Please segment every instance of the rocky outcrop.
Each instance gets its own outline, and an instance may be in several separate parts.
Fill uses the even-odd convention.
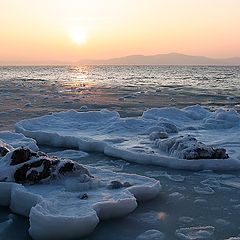
[[[24,184],[25,183],[34,184],[47,179],[54,178],[58,176],[65,175],[70,172],[78,171],[90,177],[92,177],[87,169],[80,165],[70,160],[66,159],[59,159],[55,157],[50,157],[44,153],[40,152],[32,152],[29,148],[25,148],[21,147],[14,150],[5,157],[5,161],[9,164],[9,169],[14,169],[13,179],[16,183],[20,183]],[[2,152],[7,152],[3,146],[2,148]],[[7,181],[11,176],[3,178]]]
[[[196,159],[225,159],[229,158],[228,154],[227,154],[225,149],[221,148],[214,148],[199,141],[195,138],[189,135],[185,136],[179,136],[170,138],[163,140],[157,140],[155,141],[155,145],[162,150],[167,152],[171,155],[179,158],[191,160]]]

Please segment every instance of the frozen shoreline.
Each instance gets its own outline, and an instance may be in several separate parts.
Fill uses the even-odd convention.
[[[157,165],[171,168],[193,170],[217,170],[221,171],[228,170],[240,170],[240,155],[238,151],[240,147],[240,137],[237,133],[240,129],[240,114],[233,110],[228,110],[218,109],[212,113],[205,107],[197,105],[181,109],[173,107],[167,108],[156,108],[145,111],[141,117],[121,118],[117,112],[105,110],[91,112],[77,112],[73,110],[21,121],[17,123],[15,127],[16,131],[22,133],[26,136],[33,138],[40,144],[55,147],[60,147],[73,149],[77,149],[90,152],[101,152],[109,156],[123,159],[132,162],[143,164]],[[228,159],[209,159],[212,157],[203,156],[199,159],[184,159],[185,154],[196,155],[196,151],[200,149],[206,152],[213,148],[209,146],[219,147],[227,150]],[[204,145],[195,139],[196,135],[204,143],[210,146]],[[165,134],[164,139],[156,134]],[[152,140],[153,133],[157,136]]]

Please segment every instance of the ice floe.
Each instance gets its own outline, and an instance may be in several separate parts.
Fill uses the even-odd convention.
[[[149,230],[147,230],[147,231],[139,235],[136,239],[137,240],[164,240],[166,239],[164,234],[161,232],[157,230],[153,229]]]
[[[234,110],[217,109],[214,113],[202,106],[197,105],[181,109],[173,107],[157,108],[150,109],[144,112],[141,117],[133,117],[121,118],[117,112],[107,110],[83,112],[77,112],[73,110],[65,112],[55,113],[41,117],[20,121],[15,126],[16,131],[22,133],[26,136],[33,138],[40,144],[86,151],[94,151],[101,152],[109,156],[114,157],[141,164],[150,164],[164,166],[178,169],[201,170],[207,169],[214,170],[235,170],[240,169],[240,137],[239,133],[240,127],[240,115]]]
[[[176,236],[178,239],[185,240],[197,240],[208,239],[212,239],[215,229],[213,226],[202,226],[200,227],[195,227],[185,228],[181,228],[176,230]]]
[[[118,173],[88,166],[84,166],[71,160],[49,156],[41,152],[35,152],[27,148],[20,147],[9,151],[7,154],[0,159],[0,205],[5,206],[9,206],[12,212],[28,217],[30,221],[30,227],[29,232],[33,239],[75,239],[91,233],[97,225],[100,220],[125,216],[134,210],[137,206],[137,201],[143,201],[151,199],[157,196],[161,188],[159,181],[147,177],[131,174]],[[4,227],[10,223],[6,222],[0,227]]]

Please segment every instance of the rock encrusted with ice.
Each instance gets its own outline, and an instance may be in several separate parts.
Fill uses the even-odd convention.
[[[134,210],[137,206],[137,200],[142,201],[151,199],[157,196],[161,188],[159,181],[143,176],[112,172],[79,164],[71,160],[52,157],[40,152],[34,152],[27,148],[19,148],[9,151],[5,156],[0,159],[0,205],[5,206],[9,206],[12,211],[18,214],[29,217],[30,223],[30,227],[29,232],[33,239],[76,239],[91,233],[97,225],[99,220],[125,216]]]
[[[165,108],[155,108],[145,111],[141,117],[135,117],[121,118],[117,112],[112,112],[107,110],[84,112],[77,112],[73,110],[62,112],[18,122],[15,127],[16,131],[22,133],[26,136],[36,139],[39,144],[83,150],[84,151],[94,151],[101,152],[109,156],[120,158],[125,160],[142,164],[151,164],[169,167],[179,169],[202,170],[206,169],[215,170],[235,170],[240,169],[240,155],[239,151],[240,145],[240,114],[231,109],[229,110],[219,109],[213,112],[201,106],[196,105],[181,109],[173,107]]]
[[[222,148],[216,148],[216,149],[201,142],[197,141],[197,139],[188,135],[189,136],[180,136],[174,137],[164,140],[159,140],[155,141],[155,145],[162,150],[168,152],[170,155],[175,156],[179,158],[186,159],[225,159],[229,158],[228,154],[226,154],[226,150]]]
[[[0,164],[1,169],[0,172],[0,181],[7,181],[19,183],[29,183],[33,184],[51,178],[53,178],[60,174],[63,175],[68,172],[74,172],[77,168],[77,164],[70,160],[63,160],[61,161],[56,158],[50,157],[45,154],[41,152],[34,152],[27,148],[18,148],[9,152],[1,159]]]

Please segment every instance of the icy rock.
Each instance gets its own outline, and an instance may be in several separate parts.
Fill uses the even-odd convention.
[[[107,187],[110,189],[117,189],[125,187],[128,187],[133,186],[128,182],[121,183],[120,181],[114,180],[115,181],[111,181],[109,185]]]
[[[151,230],[149,230],[143,233],[136,238],[136,240],[164,240],[166,239],[164,234],[161,232],[157,230],[153,229]]]
[[[29,233],[33,239],[77,239],[92,232],[97,225],[99,220],[125,216],[134,210],[137,206],[137,201],[143,201],[151,199],[157,196],[161,188],[159,181],[143,176],[120,173],[116,173],[100,169],[82,165],[67,159],[62,159],[52,158],[46,155],[42,156],[37,153],[33,157],[31,152],[30,159],[25,162],[14,165],[10,165],[12,156],[15,149],[0,160],[0,176],[7,176],[3,183],[0,180],[0,205],[9,206],[12,212],[29,217],[30,225]],[[124,187],[113,189],[106,187],[114,181],[119,181]],[[22,185],[15,182],[30,183]]]
[[[0,140],[0,157],[3,157],[13,148]]]
[[[226,154],[226,149],[214,149],[213,147],[205,145],[205,144],[200,142],[195,138],[189,135],[187,136],[180,136],[174,137],[164,140],[157,140],[155,141],[155,145],[162,150],[170,153],[170,155],[175,156],[179,158],[186,159],[226,159],[230,157]]]
[[[24,148],[21,148],[14,150],[11,157],[11,161],[10,165],[16,165],[22,163],[23,163],[29,160],[32,155],[31,151],[29,150],[31,149]]]
[[[6,156],[1,159],[0,164],[0,176],[5,179],[3,181],[22,183],[36,183],[46,179],[54,177],[58,175],[63,175],[67,173],[67,172],[71,172],[76,170],[76,165],[73,161],[69,160],[59,160],[55,158],[51,158],[41,153],[34,152],[27,148],[18,148],[9,152]],[[87,173],[86,169],[82,172]]]
[[[205,226],[203,227],[197,227],[183,228],[177,229],[175,233],[177,238],[183,240],[195,240],[210,239],[212,238],[215,230],[216,229],[212,226]]]
[[[83,111],[87,111],[88,109],[89,108],[85,105],[84,105],[80,107],[80,110]]]

